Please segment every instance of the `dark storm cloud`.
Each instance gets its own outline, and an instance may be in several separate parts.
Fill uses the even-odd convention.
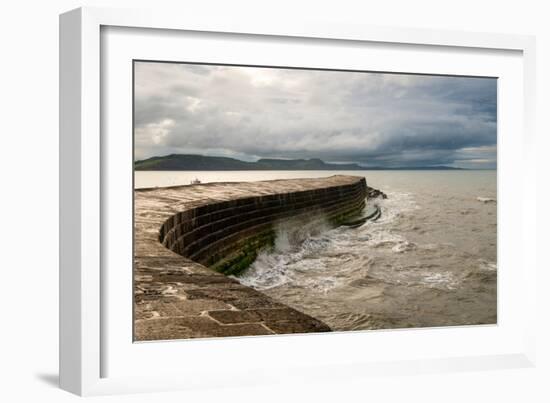
[[[264,157],[295,158],[321,158],[327,161],[357,162],[367,166],[398,166],[447,165],[488,168],[496,165],[496,79],[338,72],[152,63],[136,63],[135,119],[136,159],[172,153],[197,153],[211,155],[225,155],[248,160]]]

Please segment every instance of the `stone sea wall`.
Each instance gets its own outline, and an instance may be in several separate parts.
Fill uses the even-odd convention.
[[[301,191],[246,197],[211,203],[178,212],[168,219],[160,228],[159,239],[164,246],[178,254],[225,274],[237,274],[254,261],[258,250],[273,243],[275,235],[274,224],[290,219],[295,222],[307,223],[313,220],[324,220],[335,225],[351,215],[357,215],[364,207],[366,192],[366,184],[364,178],[355,183]]]
[[[223,274],[237,273],[248,266],[255,258],[258,250],[273,243],[276,224],[288,221],[307,223],[319,220],[337,225],[341,222],[360,213],[364,206],[367,189],[365,178],[339,175],[327,178],[281,180],[243,183],[218,183],[139,190],[135,191],[134,289],[135,340],[160,340],[186,338],[295,333],[331,331],[324,323],[292,308],[279,303]]]

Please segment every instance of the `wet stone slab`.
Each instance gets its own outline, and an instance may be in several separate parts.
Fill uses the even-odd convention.
[[[238,206],[243,198],[266,197],[283,194],[287,197],[293,192],[320,191],[333,187],[345,189],[359,186],[361,178],[350,176],[334,176],[329,178],[284,180],[240,183],[219,183],[139,190],[135,191],[134,315],[135,321],[134,333],[136,341],[235,336],[246,336],[330,331],[329,327],[321,321],[278,302],[251,288],[242,285],[237,281],[176,253],[164,246],[160,241],[160,230],[164,223],[176,214],[189,212],[200,207],[200,211],[208,212],[211,204],[229,201]]]

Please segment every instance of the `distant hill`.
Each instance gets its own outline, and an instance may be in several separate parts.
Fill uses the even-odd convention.
[[[367,170],[467,170],[464,168],[460,168],[445,166],[420,166],[414,167],[364,167],[360,169]]]
[[[292,160],[276,159],[260,159],[255,162],[248,162],[226,157],[217,157],[186,154],[172,154],[170,155],[149,158],[144,160],[136,161],[134,165],[136,171],[225,171],[234,170],[238,171],[251,170],[389,170],[449,170],[460,169],[445,166],[431,167],[401,167],[397,168],[371,167],[367,168],[354,163],[350,164],[341,164],[327,163],[319,159],[296,159]]]
[[[332,164],[326,163],[319,159],[299,159],[293,160],[271,159],[261,159],[255,162],[248,162],[226,157],[216,157],[197,155],[174,154],[160,157],[153,157],[148,159],[135,162],[135,170],[168,171],[186,171],[190,170],[197,171],[247,170],[360,170],[364,168],[356,164]]]

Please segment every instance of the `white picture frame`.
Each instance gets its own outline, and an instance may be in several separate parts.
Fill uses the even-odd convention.
[[[105,147],[124,147],[124,141],[115,144],[103,136],[111,127],[104,121],[109,112],[104,105],[112,105],[129,88],[120,85],[111,99],[111,81],[102,80],[106,56],[114,58],[108,74],[125,74],[124,61],[115,61],[115,56],[103,48],[116,49],[117,57],[133,58],[128,40],[141,29],[144,35],[163,32],[171,35],[142,38],[142,48],[153,47],[155,42],[168,41],[161,49],[178,40],[177,33],[193,33],[193,38],[215,32],[217,42],[233,37],[284,42],[290,40],[307,47],[314,41],[337,50],[347,44],[359,45],[347,62],[352,63],[362,51],[362,43],[396,47],[397,56],[411,46],[415,52],[447,52],[458,61],[468,51],[476,58],[511,54],[502,58],[502,64],[511,67],[503,71],[510,89],[506,94],[518,94],[513,104],[503,106],[505,114],[499,121],[499,182],[520,181],[523,195],[533,194],[535,188],[534,137],[535,45],[534,37],[514,35],[372,27],[324,23],[294,25],[279,21],[217,21],[148,10],[120,10],[97,8],[80,8],[60,16],[60,383],[62,388],[80,395],[110,394],[273,382],[293,382],[298,373],[301,379],[330,380],[384,373],[394,375],[411,373],[522,367],[533,366],[535,361],[535,320],[524,312],[535,312],[535,242],[526,242],[526,233],[535,233],[536,219],[534,201],[526,196],[508,204],[500,202],[501,190],[499,186],[499,222],[518,233],[499,233],[499,267],[503,256],[520,269],[516,274],[502,277],[499,269],[499,326],[491,327],[373,332],[352,332],[344,334],[255,337],[132,345],[132,340],[116,340],[114,323],[120,323],[114,301],[109,296],[114,284],[125,284],[126,278],[116,278],[105,272],[107,255],[114,253],[104,239],[105,212],[109,207],[109,182],[120,168],[111,163]],[[347,359],[339,359],[337,345],[359,345],[367,340],[371,343],[407,343],[418,348],[416,355],[407,355],[397,347],[393,355],[365,357],[359,354]],[[132,354],[157,368],[164,354],[185,354],[185,363],[177,360],[156,373],[132,371]],[[222,364],[218,373],[209,371],[216,359],[237,361],[235,374],[224,374]],[[508,318],[508,307],[502,312],[500,298],[514,295],[522,302]],[[523,164],[515,170],[507,166],[506,155],[521,151]],[[454,350],[444,345],[430,351],[430,345],[464,339],[464,348]],[[490,68],[490,59],[487,65],[453,67],[475,75]],[[434,65],[428,73],[453,73],[428,53]],[[123,35],[107,40],[102,34],[114,26]],[[256,52],[242,64],[253,63],[264,56]],[[324,358],[313,355],[320,347],[330,352]],[[112,368],[110,364],[123,361],[131,364]],[[516,211],[515,219],[505,215],[509,209]],[[290,351],[290,355],[277,359],[283,350]],[[474,340],[487,340],[487,344],[474,345]],[[494,349],[488,349],[489,340],[494,340]],[[264,363],[253,359],[263,354]],[[502,142],[500,128],[507,134]]]

